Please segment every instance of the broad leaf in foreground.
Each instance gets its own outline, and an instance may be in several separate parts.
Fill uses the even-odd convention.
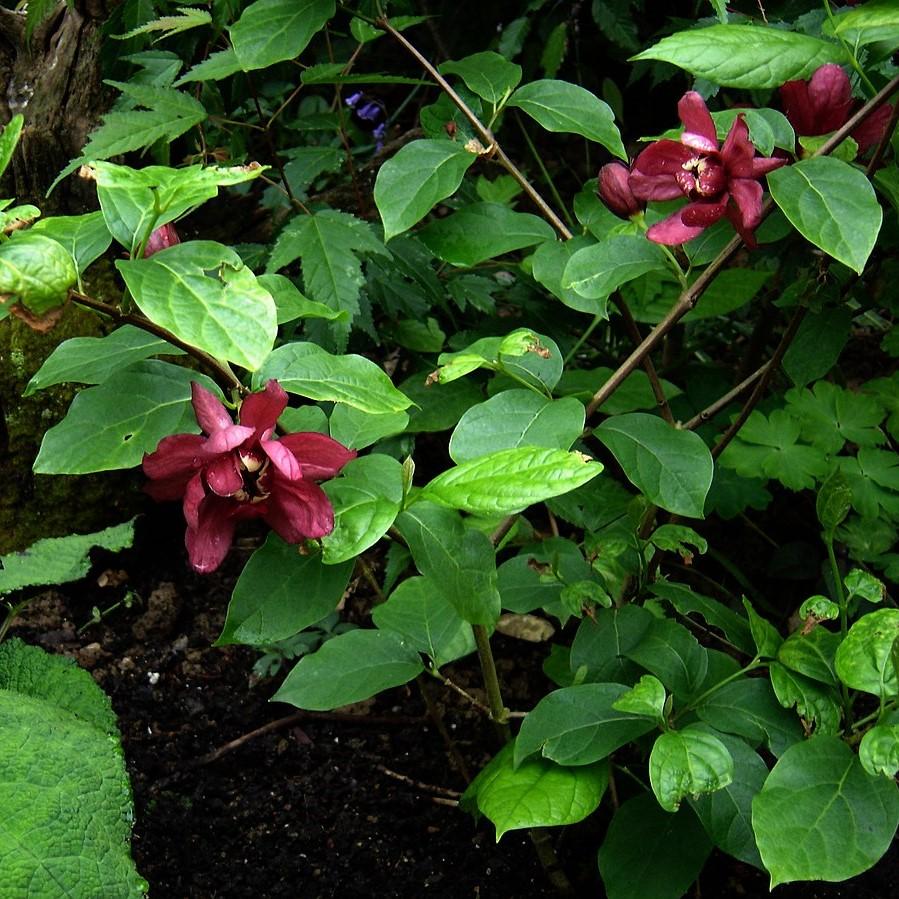
[[[650,781],[654,792],[662,808],[670,812],[677,811],[682,800],[687,796],[713,792],[730,784],[733,779],[734,766],[732,757],[723,743],[711,733],[697,727],[689,727],[679,731],[669,731],[659,736],[654,743],[649,762]]]

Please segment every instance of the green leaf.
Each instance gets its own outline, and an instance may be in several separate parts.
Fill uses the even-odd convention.
[[[837,470],[821,485],[816,498],[816,512],[819,522],[826,533],[832,534],[839,525],[844,521],[850,510],[852,499],[852,493],[849,481]]]
[[[359,410],[375,414],[404,411],[412,402],[394,387],[386,373],[371,360],[355,354],[336,356],[311,343],[297,342],[281,346],[270,354],[261,369],[254,373],[253,381],[254,389],[261,389],[269,378],[278,379],[285,391],[315,400],[344,403]]]
[[[400,388],[402,392],[414,405],[409,411],[409,424],[406,429],[407,433],[438,432],[453,427],[467,409],[483,400],[483,392],[481,387],[469,380],[459,380],[446,384],[430,381],[425,372],[411,376],[401,383]]]
[[[812,624],[822,621],[831,620],[836,620],[839,616],[839,605],[823,595],[815,595],[805,600],[800,606],[797,614],[801,620],[806,621],[810,618],[813,618]]]
[[[644,413],[631,413],[612,417],[602,422],[593,434],[610,450],[630,481],[653,503],[670,512],[688,517],[702,518],[705,499],[711,484],[714,466],[709,450],[701,438],[693,432],[676,429],[658,417]]]
[[[585,414],[583,404],[570,397],[557,400],[549,400],[528,390],[512,389],[500,393],[466,411],[453,431],[448,452],[455,463],[462,463],[501,449],[507,449],[523,446],[537,446],[567,450],[583,432]]]
[[[875,449],[862,446],[855,457],[839,457],[838,462],[840,471],[848,481],[853,497],[852,502],[853,508],[863,516],[873,518],[883,517],[894,520],[899,519],[899,458],[895,452]]]
[[[848,601],[858,597],[870,603],[876,604],[883,601],[886,595],[886,586],[882,581],[870,573],[858,568],[854,568],[845,575],[844,582]]]
[[[154,451],[162,438],[175,433],[199,433],[191,401],[191,381],[196,381],[220,397],[220,391],[209,378],[189,369],[154,360],[145,360],[121,369],[111,381],[78,392],[64,419],[45,433],[33,470],[39,474],[78,474],[132,467],[140,465],[144,454]],[[122,402],[123,395],[129,397],[127,405]]]
[[[0,804],[6,813],[0,833],[0,875],[6,895],[43,897],[70,896],[114,896],[126,899],[145,896],[149,886],[136,871],[129,852],[133,811],[131,792],[118,735],[80,718],[55,702],[7,689],[0,689],[0,752],[5,760],[0,775]],[[75,678],[76,669],[65,669],[65,676]]]
[[[374,188],[374,197],[384,225],[385,241],[409,229],[424,217],[435,204],[453,194],[459,186],[465,173],[478,156],[455,143],[445,140],[418,140],[404,146],[379,169]]]
[[[0,595],[30,587],[65,583],[83,578],[90,569],[91,563],[89,552],[94,547],[100,547],[115,552],[130,547],[133,540],[134,524],[133,520],[91,534],[41,539],[22,551],[0,556]],[[0,644],[1,652],[6,644]]]
[[[2,133],[0,133],[0,177],[4,174],[12,158],[19,140],[24,123],[24,118],[22,114],[16,114],[4,125]]]
[[[681,899],[698,876],[713,847],[696,814],[686,805],[673,815],[663,810],[651,794],[641,793],[622,804],[615,812],[598,856],[598,862],[606,896],[611,899]]]
[[[899,609],[879,609],[864,615],[853,624],[836,653],[836,671],[842,682],[851,688],[875,694],[883,699],[899,695],[899,681],[891,656],[892,647],[899,637]]]
[[[885,725],[875,726],[865,733],[859,746],[859,759],[865,771],[874,776],[880,775],[892,779],[899,773],[899,724]]]
[[[659,550],[679,553],[688,563],[693,560],[694,549],[701,554],[705,553],[709,547],[707,541],[693,529],[683,525],[665,524],[655,529],[649,537],[649,542]]]
[[[25,232],[0,245],[0,303],[19,303],[39,317],[52,308],[62,305],[67,300],[68,290],[76,283],[77,273],[72,257],[58,242],[38,233]]]
[[[106,226],[102,212],[94,212],[75,216],[54,216],[37,222],[28,230],[55,240],[67,250],[73,258],[78,273],[80,274],[93,262],[106,252],[113,240]]]
[[[514,767],[511,745],[504,748],[480,773],[463,795],[461,803],[475,805],[496,827],[497,843],[506,832],[519,829],[577,823],[587,817],[598,807],[608,782],[608,765],[603,763],[576,767],[562,767],[541,759],[530,759]]]
[[[396,525],[410,549],[418,570],[435,585],[463,619],[471,623],[492,627],[500,615],[500,597],[497,587],[495,553],[488,537],[482,532],[465,527],[460,514],[429,503],[417,503],[397,518]]]
[[[627,659],[627,654],[641,644],[645,635],[655,619],[650,612],[639,606],[629,604],[620,609],[603,609],[598,611],[594,620],[588,617],[581,622],[571,648],[570,664],[573,672],[583,669],[589,681],[636,681],[639,669]]]
[[[287,266],[299,258],[301,262],[304,287],[310,298],[327,306],[336,312],[346,312],[349,318],[338,329],[344,341],[349,330],[349,321],[359,313],[359,294],[364,281],[360,256],[370,254],[389,255],[381,242],[375,237],[369,224],[347,213],[326,209],[312,215],[297,215],[287,224],[277,239],[268,262],[267,271],[272,272]]]
[[[875,446],[886,442],[886,436],[878,427],[884,415],[883,407],[874,397],[849,391],[825,381],[817,381],[811,390],[804,388],[793,388],[785,394],[788,412],[798,418],[802,424],[801,437],[831,455],[838,453],[847,441],[862,446]]]
[[[97,183],[98,197],[107,228],[113,236],[132,256],[136,255],[155,229],[178,218],[195,207],[217,196],[219,187],[239,184],[259,177],[265,169],[257,165],[226,167],[204,167],[197,165],[179,169],[162,166],[149,166],[139,170],[106,162],[94,162],[89,166]]]
[[[676,812],[684,798],[691,795],[713,792],[730,784],[733,779],[733,760],[724,743],[708,731],[693,727],[688,727],[680,731],[669,731],[657,737],[650,755],[649,764],[650,783],[661,807],[670,812]]]
[[[407,412],[391,412],[371,414],[341,403],[335,406],[329,420],[330,436],[351,449],[362,449],[387,437],[402,433],[409,421]]]
[[[622,653],[656,676],[678,699],[687,700],[698,693],[704,684],[708,668],[708,656],[706,651],[686,628],[672,620],[654,618],[642,635],[638,643]]]
[[[306,47],[317,32],[322,29],[335,12],[335,0],[257,0],[244,9],[239,19],[229,29],[234,52],[244,71],[266,68],[278,62],[295,59]]]
[[[420,498],[475,514],[507,514],[520,511],[533,504],[569,491],[587,482],[602,471],[602,466],[580,453],[537,447],[524,446],[495,452],[463,463],[435,477],[421,490]]]
[[[777,660],[788,668],[830,686],[837,686],[837,679],[834,667],[834,657],[841,640],[841,636],[822,627],[816,627],[808,633],[794,632],[781,645],[777,654]]]
[[[236,643],[264,646],[289,638],[333,612],[341,600],[353,570],[353,564],[325,565],[319,555],[301,555],[296,545],[286,543],[274,533],[270,533],[261,547],[254,551],[241,572],[232,594],[222,633],[216,642],[218,646]]]
[[[231,361],[252,371],[259,368],[271,352],[277,332],[276,309],[271,295],[257,283],[256,277],[232,249],[211,241],[192,241],[169,247],[145,259],[117,262],[117,266],[137,304],[147,317],[179,338],[219,359]]]
[[[498,53],[491,51],[485,51],[470,55],[458,61],[448,61],[439,66],[439,71],[443,74],[454,74],[460,76],[471,91],[496,106],[502,102],[521,80],[522,70],[520,66],[509,61]]]
[[[795,491],[814,488],[817,480],[826,476],[830,467],[827,457],[821,449],[798,443],[802,426],[800,421],[782,409],[774,409],[768,418],[760,411],[754,410],[740,430],[738,435],[719,457],[720,464],[733,469],[743,477],[756,477],[760,475],[777,479],[788,488]]]
[[[814,724],[817,734],[835,734],[839,731],[841,712],[835,691],[801,674],[791,671],[776,661],[769,664],[769,672],[773,689],[782,706],[789,708],[795,706],[797,714],[810,726]]]
[[[655,677],[651,675],[643,675],[637,684],[618,698],[613,704],[613,708],[617,711],[631,714],[650,719],[655,723],[663,723],[665,719],[665,705],[667,697],[664,685]]]
[[[806,315],[799,328],[783,359],[783,368],[796,387],[804,387],[809,383],[825,376],[836,363],[850,336],[852,312],[844,308],[836,308]]]
[[[525,614],[539,608],[551,609],[553,614],[561,613],[560,602],[567,585],[583,584],[591,575],[591,570],[577,544],[563,538],[549,538],[536,544],[523,546],[518,556],[506,561],[497,569],[498,585],[502,599],[503,608],[519,614]]]
[[[817,157],[779,168],[767,175],[771,196],[797,230],[814,245],[860,274],[876,242],[882,220],[882,211],[872,187],[864,173],[848,163],[829,157]]]
[[[243,70],[241,64],[233,48],[229,48],[212,53],[206,58],[192,67],[173,84],[176,88],[184,84],[195,81],[213,81],[223,79]]]
[[[426,577],[412,577],[402,582],[391,594],[386,603],[376,606],[372,614],[373,621],[379,629],[393,631],[400,635],[417,650],[427,654],[438,668],[475,651],[476,647],[471,625],[462,619],[453,606],[445,597],[439,586]]]
[[[105,337],[77,337],[66,340],[55,349],[29,381],[23,395],[29,396],[40,390],[60,383],[73,382],[88,384],[100,384],[131,364],[156,355],[184,355],[184,351],[177,348],[166,341],[134,326],[124,325]]]
[[[802,739],[803,734],[798,720],[779,704],[768,681],[761,678],[743,678],[727,684],[714,692],[696,708],[699,718],[718,730],[740,736],[755,743],[763,742],[775,756],[781,756],[787,748]]]
[[[177,15],[162,16],[140,25],[122,34],[109,35],[115,39],[124,40],[140,35],[159,31],[163,33],[156,37],[154,42],[212,22],[212,17],[206,10],[194,9],[187,7],[178,7]]]
[[[548,79],[531,82],[516,90],[509,100],[507,106],[520,108],[548,131],[577,134],[600,144],[620,159],[627,160],[627,155],[614,122],[614,114],[607,104],[582,87],[562,80]]]
[[[791,153],[795,150],[796,136],[791,123],[783,113],[767,108],[735,107],[711,113],[719,141],[723,142],[738,116],[742,117],[748,127],[750,140],[762,156],[771,156],[776,146]]]
[[[577,311],[595,315],[606,314],[607,298],[591,299],[582,296],[573,289],[562,287],[562,280],[565,269],[574,253],[587,247],[594,246],[594,242],[587,236],[581,235],[566,241],[546,241],[538,246],[530,258],[531,272],[535,280],[566,306]]]
[[[571,766],[591,764],[608,756],[617,749],[635,740],[655,727],[655,723],[638,714],[616,709],[613,703],[629,691],[621,684],[604,683],[600,684],[583,684],[554,691],[545,696],[525,718],[515,742],[514,763],[517,767],[528,756],[539,751],[546,757],[561,765]]]
[[[407,683],[424,670],[418,652],[399,636],[389,631],[357,629],[340,634],[325,642],[315,653],[304,656],[290,672],[271,700],[292,704],[301,709],[316,710],[329,710],[367,699],[381,691]]]
[[[588,299],[606,301],[610,295],[622,285],[650,271],[667,269],[665,259],[660,247],[642,236],[630,235],[613,235],[600,242],[576,251],[571,257],[563,271],[561,285],[564,290],[571,290]],[[605,314],[605,301],[601,309]]]
[[[747,615],[752,636],[758,658],[776,658],[783,641],[781,635],[773,625],[757,613],[749,600],[744,597],[742,602]]]
[[[842,881],[861,873],[877,862],[888,849],[899,822],[899,794],[895,784],[867,773],[851,749],[836,737],[816,736],[789,749],[775,766],[753,803],[753,827],[762,859],[771,876],[771,887],[799,880]]]
[[[806,35],[766,26],[719,24],[680,32],[665,38],[650,48],[634,56],[632,60],[659,60],[671,63],[697,76],[721,86],[750,89],[775,88],[789,80],[808,79],[821,65],[831,62],[846,63],[845,52],[837,45]]]
[[[475,203],[464,207],[451,215],[431,222],[418,233],[420,241],[440,259],[457,266],[474,267],[487,260],[539,243],[554,240],[555,232],[544,220],[532,214],[516,212],[505,206],[494,203]]]
[[[322,538],[324,561],[330,565],[352,559],[379,540],[393,523],[401,507],[403,496],[403,477],[401,464],[391,457],[381,454],[374,454],[350,461],[342,470],[340,476],[325,483],[323,488],[334,506],[335,524],[331,533]]]
[[[845,41],[851,46],[862,46],[874,43],[886,42],[893,48],[899,40],[899,11],[891,0],[877,0],[867,3],[860,9],[846,9],[834,16],[832,23],[826,20],[823,27],[827,33],[833,33]]]
[[[717,737],[733,758],[735,776],[730,784],[713,793],[692,797],[688,801],[717,847],[727,854],[761,869],[762,865],[751,823],[752,800],[762,787],[768,775],[768,768],[762,758],[741,739],[719,733]]]

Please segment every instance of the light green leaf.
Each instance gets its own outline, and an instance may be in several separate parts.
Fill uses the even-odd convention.
[[[512,388],[466,410],[453,432],[449,447],[450,457],[458,464],[499,450],[525,446],[538,446],[567,450],[582,433],[584,425],[584,407],[580,402],[570,397],[552,401],[527,390]]]
[[[387,437],[404,432],[409,420],[407,412],[390,412],[374,414],[359,410],[340,402],[334,408],[329,420],[330,435],[339,442],[352,449],[362,449]]]
[[[133,520],[91,534],[41,539],[22,551],[0,556],[0,596],[28,587],[65,583],[83,578],[90,569],[91,563],[89,552],[95,546],[116,552],[131,546],[134,534],[134,524]]]
[[[864,173],[848,163],[829,157],[817,157],[780,168],[768,174],[768,187],[774,200],[797,230],[814,245],[860,274],[876,242],[882,220],[882,210],[871,185]]]
[[[802,422],[801,437],[832,456],[838,453],[847,442],[866,447],[879,445],[886,442],[886,436],[878,427],[884,416],[884,409],[875,397],[844,389],[826,381],[817,381],[811,389],[795,387],[786,392],[787,411]]]
[[[191,381],[196,381],[220,397],[220,391],[209,378],[189,369],[154,360],[145,360],[121,369],[111,381],[78,392],[64,419],[45,433],[33,470],[39,474],[77,474],[133,467],[140,464],[144,454],[154,451],[162,438],[175,433],[199,433],[191,402]],[[123,395],[129,398],[127,404],[122,402]]]
[[[58,242],[38,233],[25,232],[15,238],[0,244],[0,303],[19,303],[39,317],[52,308],[62,305],[67,299],[68,291],[76,282],[77,274],[72,257]]]
[[[401,411],[411,406],[411,401],[394,387],[386,373],[371,360],[355,354],[336,356],[311,343],[297,342],[281,346],[270,354],[261,369],[254,374],[253,381],[254,389],[261,389],[269,378],[278,379],[285,391],[315,400],[344,403],[359,410],[375,414]]]
[[[290,672],[282,685],[272,698],[272,701],[289,703],[302,709],[315,710],[329,710],[367,699],[381,691],[407,683],[424,670],[418,652],[399,636],[389,631],[357,629],[340,634],[324,643],[315,653],[304,656]]]
[[[476,647],[471,625],[461,618],[438,585],[426,577],[412,577],[404,581],[395,589],[386,602],[375,607],[371,617],[378,628],[395,632],[404,638],[416,649],[427,654],[438,668],[475,651]]]
[[[491,453],[458,465],[433,479],[421,490],[420,498],[476,514],[507,514],[519,511],[533,504],[569,491],[587,482],[602,471],[602,466],[580,453],[534,447],[519,447]]]
[[[616,708],[618,699],[627,694],[627,687],[621,684],[604,683],[600,684],[583,684],[554,691],[545,696],[525,718],[515,742],[514,763],[517,767],[529,756],[537,752],[561,765],[571,766],[592,764],[608,756],[617,749],[635,740],[655,727],[654,722],[639,714]]]
[[[859,597],[867,602],[876,604],[882,602],[886,595],[886,585],[871,573],[858,568],[854,568],[847,573],[844,579],[844,585],[846,589],[847,601]]]
[[[156,355],[184,355],[184,351],[142,329],[129,325],[124,325],[105,337],[76,337],[65,341],[56,348],[29,381],[23,395],[28,397],[38,391],[59,383],[74,382],[88,384],[101,384],[122,369],[134,363]]]
[[[325,565],[319,555],[302,555],[296,545],[286,543],[274,533],[270,533],[263,545],[252,554],[242,571],[232,593],[223,630],[215,645],[221,646],[236,643],[265,646],[293,636],[333,612],[342,598],[353,569],[353,564]]]
[[[562,288],[573,290],[580,295],[589,299],[604,301],[623,284],[649,271],[667,269],[664,256],[658,245],[641,236],[631,235],[613,235],[600,242],[576,251],[567,264],[562,275]],[[603,301],[602,308],[604,314],[605,305]]]
[[[500,597],[497,587],[495,553],[488,537],[481,532],[464,526],[461,516],[456,512],[428,503],[417,503],[397,517],[396,525],[408,545],[419,571],[435,585],[463,619],[471,623],[492,627],[500,615]]]
[[[887,608],[876,610],[864,615],[853,624],[836,653],[836,671],[842,682],[851,688],[875,694],[883,699],[899,695],[899,680],[891,655],[892,647],[899,637],[899,610]]]
[[[899,457],[895,452],[862,446],[858,450],[856,456],[842,456],[838,458],[839,470],[848,483],[852,493],[852,507],[864,517],[873,518],[899,519]]]
[[[11,160],[19,140],[24,123],[24,116],[20,113],[15,115],[4,125],[2,133],[0,133],[0,177],[5,172]]]
[[[156,32],[164,32],[153,40],[158,41],[197,27],[212,23],[212,16],[205,10],[195,9],[188,7],[177,7],[177,15],[162,16],[140,25],[122,34],[109,35],[115,39],[124,40],[140,35]]]
[[[791,153],[795,150],[796,136],[792,126],[784,114],[775,110],[767,108],[735,107],[711,113],[719,141],[723,142],[737,117],[742,117],[748,127],[750,140],[762,156],[771,156],[776,146]]]
[[[771,684],[778,699],[784,708],[791,708],[795,706],[797,714],[810,726],[814,725],[816,733],[823,735],[839,733],[841,714],[840,706],[835,691],[803,675],[790,670],[778,662],[772,662],[769,666]]]
[[[521,80],[522,70],[520,66],[509,61],[498,53],[491,51],[485,51],[470,55],[458,61],[448,61],[439,66],[439,71],[443,74],[454,74],[460,76],[470,90],[495,106],[502,102]]]
[[[823,595],[815,595],[805,600],[800,606],[797,614],[801,620],[807,621],[810,617],[819,621],[834,620],[839,617],[839,605]]]
[[[418,140],[404,146],[379,169],[374,188],[374,198],[383,222],[386,241],[410,228],[423,218],[440,201],[448,197],[457,190],[467,169],[473,164],[477,156],[449,140]]]
[[[310,300],[303,295],[290,279],[285,276],[276,274],[264,274],[257,276],[257,283],[270,293],[275,303],[278,325],[284,324],[300,318],[306,319],[349,320],[347,311],[338,311],[324,304]]]
[[[705,499],[711,484],[714,466],[709,450],[703,440],[693,432],[676,429],[658,417],[644,413],[631,413],[607,418],[593,433],[611,451],[629,479],[651,502],[673,513],[695,518],[702,518]]]
[[[861,873],[877,862],[888,849],[899,823],[899,795],[895,783],[867,773],[850,747],[836,737],[816,736],[790,748],[778,761],[752,805],[752,821],[761,857],[771,876],[771,889],[780,884],[801,880],[843,881]]]
[[[665,705],[667,697],[664,685],[655,677],[651,675],[643,675],[635,686],[620,696],[613,704],[613,708],[617,711],[648,718],[657,723],[665,721]]]
[[[846,9],[834,16],[833,21],[825,21],[824,26],[825,33],[833,33],[845,41],[851,46],[863,46],[873,43],[885,42],[891,47],[895,47],[899,38],[899,10],[892,0],[877,0],[865,3],[863,7],[855,9]]]
[[[661,807],[670,812],[677,811],[682,800],[687,796],[713,792],[732,783],[734,766],[732,757],[723,743],[708,731],[694,727],[688,727],[680,731],[669,731],[657,737],[650,755],[649,766],[650,783]]]
[[[233,48],[229,48],[212,53],[206,58],[192,67],[174,83],[175,88],[192,81],[212,81],[224,79],[242,70],[242,66]]]
[[[695,551],[701,554],[705,553],[708,548],[707,541],[693,529],[683,525],[665,524],[655,529],[649,537],[649,542],[658,549],[669,552],[676,552],[685,559],[692,560]]]
[[[769,682],[762,678],[743,678],[727,684],[714,692],[697,707],[696,712],[702,720],[718,730],[740,736],[756,744],[763,741],[774,756],[781,756],[787,748],[802,739],[803,735],[799,720],[779,704]]]
[[[584,819],[598,807],[608,782],[608,765],[604,763],[575,767],[562,767],[541,759],[530,759],[514,768],[511,746],[506,746],[481,772],[462,796],[461,805],[473,805],[495,825],[498,842],[507,831],[527,828],[572,824]]]
[[[475,203],[464,207],[450,216],[432,221],[417,234],[421,242],[439,258],[456,266],[473,267],[485,261],[535,244],[554,239],[555,231],[542,219],[532,214],[516,212],[505,206],[494,203]]]
[[[466,409],[483,400],[483,392],[480,386],[469,380],[459,380],[446,384],[431,381],[426,373],[421,372],[406,379],[400,386],[402,392],[415,405],[409,411],[409,424],[406,429],[408,433],[433,432],[443,431],[454,426]]]
[[[257,0],[244,9],[239,19],[230,28],[230,36],[235,54],[244,72],[268,67],[278,62],[295,59],[306,47],[314,35],[322,29],[335,12],[335,0]]]
[[[232,249],[210,241],[193,241],[172,246],[145,259],[117,262],[117,266],[137,304],[147,317],[179,338],[219,359],[231,361],[252,371],[258,368],[270,354],[277,332],[276,311],[273,299]]]
[[[102,212],[95,212],[74,216],[54,216],[37,222],[30,228],[30,232],[44,235],[60,243],[72,256],[79,274],[107,250],[112,242],[112,237],[106,226]]]
[[[517,89],[508,102],[507,106],[520,108],[548,131],[578,134],[603,146],[620,159],[627,160],[627,155],[614,122],[614,114],[607,104],[582,87],[562,80],[546,79],[532,82]]]
[[[756,648],[757,656],[761,658],[776,658],[783,641],[781,635],[773,625],[757,613],[749,600],[744,597],[742,602],[747,615],[752,636]]]
[[[615,812],[599,854],[598,861],[606,896],[613,899],[681,899],[698,876],[713,846],[697,816],[687,805],[674,814],[664,811],[651,794],[642,792],[634,798],[627,800]]]
[[[329,565],[351,560],[378,541],[393,523],[400,510],[403,497],[403,477],[401,464],[391,457],[378,453],[352,460],[342,469],[340,477],[328,481],[322,486],[334,506],[335,520],[333,532],[322,538],[324,561]]]
[[[589,237],[581,235],[566,241],[546,241],[538,246],[530,258],[531,272],[535,280],[565,305],[578,311],[594,315],[606,314],[607,298],[589,299],[570,288],[563,288],[562,283],[564,271],[574,253],[587,247],[594,246],[594,242]]]
[[[880,775],[892,779],[899,773],[899,724],[885,725],[876,725],[865,733],[859,746],[859,760],[866,771],[870,774],[875,776]]]
[[[834,657],[842,638],[840,634],[829,631],[823,627],[816,627],[808,633],[794,632],[782,643],[777,653],[777,660],[783,665],[812,679],[831,686],[837,686],[837,679],[834,667]]]
[[[775,88],[789,80],[808,79],[821,65],[831,62],[846,63],[845,53],[838,45],[799,33],[766,26],[718,24],[707,27],[688,30],[666,37],[650,48],[634,56],[632,60],[659,60],[671,63],[691,73],[721,86],[750,89]]]

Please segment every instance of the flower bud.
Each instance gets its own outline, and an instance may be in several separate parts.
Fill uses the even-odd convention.
[[[154,230],[151,234],[147,242],[144,253],[144,259],[159,251],[180,243],[180,239],[174,226],[170,222]]]
[[[600,197],[610,210],[622,218],[628,218],[643,211],[644,206],[635,197],[629,185],[630,170],[623,164],[619,162],[612,162],[602,167],[599,173],[598,193]]]

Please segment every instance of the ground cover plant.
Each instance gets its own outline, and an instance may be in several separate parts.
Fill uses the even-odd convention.
[[[0,316],[47,334],[71,303],[96,314],[104,335],[63,340],[28,381],[27,397],[66,383],[82,384],[63,419],[45,432],[32,470],[46,476],[140,468],[148,495],[183,508],[186,564],[204,575],[218,570],[247,526],[266,535],[239,575],[217,645],[257,648],[263,673],[286,673],[272,698],[308,711],[333,711],[419,679],[460,695],[496,725],[497,749],[458,804],[504,833],[526,830],[551,882],[563,893],[575,890],[555,856],[560,830],[599,814],[609,822],[591,850],[610,899],[682,896],[715,848],[766,873],[771,883],[851,880],[888,852],[899,824],[899,610],[890,591],[899,579],[899,382],[895,290],[899,12],[893,3],[694,3],[666,13],[639,2],[594,3],[590,10],[524,2],[466,38],[464,54],[442,52],[446,21],[413,3],[264,0],[178,5],[127,0],[103,24],[104,75],[115,101],[48,194],[77,182],[99,210],[45,217],[31,201],[4,200]],[[508,709],[490,640],[496,631],[544,641],[544,671],[556,688],[521,709]],[[48,553],[47,543],[2,560],[11,587],[5,631],[37,582],[27,566]],[[608,72],[588,71],[570,48],[588,25],[610,62]],[[27,147],[27,112],[11,117],[0,140],[3,168]],[[373,598],[363,627],[334,615],[360,581]],[[29,3],[22,39],[73,12]],[[452,663],[476,655],[484,682],[477,693],[453,680]],[[653,95],[652,111],[630,112],[635,98]]]

